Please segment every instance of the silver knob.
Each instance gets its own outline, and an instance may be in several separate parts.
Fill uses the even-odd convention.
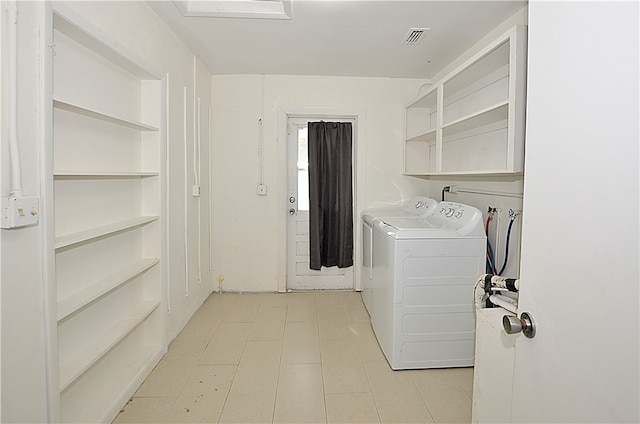
[[[507,334],[515,334],[521,332],[528,338],[533,338],[536,333],[536,327],[535,323],[533,319],[527,312],[523,312],[519,318],[513,316],[507,315],[503,316],[503,328]]]
[[[296,213],[296,212],[295,208],[290,208],[289,210],[289,214],[291,215],[295,215]]]

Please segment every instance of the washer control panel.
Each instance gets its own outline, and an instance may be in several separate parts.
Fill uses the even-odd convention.
[[[443,202],[440,204],[439,213],[444,216],[450,218],[460,219],[464,216],[465,210],[464,205],[451,203],[452,202]]]
[[[472,206],[452,202],[444,201],[439,203],[437,210],[430,218],[430,220],[444,226],[455,229],[462,233],[466,233],[466,230],[472,231],[473,228],[477,227],[477,222],[482,222],[482,216],[480,211],[476,208]],[[483,231],[481,223],[479,228]]]

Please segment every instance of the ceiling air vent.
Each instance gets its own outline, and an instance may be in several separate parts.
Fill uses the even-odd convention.
[[[431,28],[411,28],[405,36],[401,44],[410,45],[419,43],[430,29]]]

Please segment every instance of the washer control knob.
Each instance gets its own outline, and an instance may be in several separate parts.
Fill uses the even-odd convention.
[[[453,210],[455,209],[449,208],[448,208],[445,214],[446,217],[451,217],[453,216],[455,211]]]
[[[459,211],[456,211],[454,216],[456,217],[454,218],[460,219],[462,217],[463,213],[461,210],[457,210]]]

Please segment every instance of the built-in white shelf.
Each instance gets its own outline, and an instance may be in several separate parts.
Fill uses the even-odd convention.
[[[60,365],[60,391],[62,392],[81,376],[92,366],[108,353],[120,342],[150,316],[159,306],[160,302],[144,302],[128,316],[120,320],[112,327],[99,336],[96,343],[91,343],[81,349],[71,358],[64,363]]]
[[[55,249],[58,249],[76,244],[94,239],[121,231],[135,228],[140,226],[145,225],[158,219],[158,216],[141,216],[125,220],[72,233],[58,236],[55,239]]]
[[[163,171],[166,157],[165,75],[64,2],[54,2],[52,9],[53,29],[47,44],[56,46],[52,61],[53,154],[51,158],[54,222],[53,256],[56,298],[51,319],[57,319],[57,333],[49,336],[57,342],[56,369],[52,374],[59,393],[53,395],[51,422],[112,422],[126,401],[151,371],[167,348],[163,282],[166,277],[163,254],[166,247],[165,227],[157,224],[165,209],[163,201],[166,184]]]
[[[435,129],[428,131],[406,139],[407,142],[418,142],[435,143],[436,141],[437,132]]]
[[[526,27],[518,25],[503,34],[439,81],[405,107],[404,174],[423,176],[452,175],[518,174],[523,172],[526,86]]]
[[[58,321],[61,321],[124,284],[132,279],[148,270],[160,261],[156,258],[143,258],[100,280],[89,284],[79,291],[65,298],[58,301]]]
[[[115,179],[142,178],[155,177],[160,174],[157,172],[132,172],[110,171],[54,171],[54,179]]]
[[[159,131],[158,127],[146,124],[145,123],[116,116],[98,111],[69,102],[54,98],[53,103],[54,108],[74,113],[102,121],[122,126],[140,131]]]
[[[508,101],[504,101],[487,108],[473,113],[459,119],[443,127],[443,130],[452,133],[462,133],[474,129],[483,127],[499,121],[506,121],[508,118]]]

